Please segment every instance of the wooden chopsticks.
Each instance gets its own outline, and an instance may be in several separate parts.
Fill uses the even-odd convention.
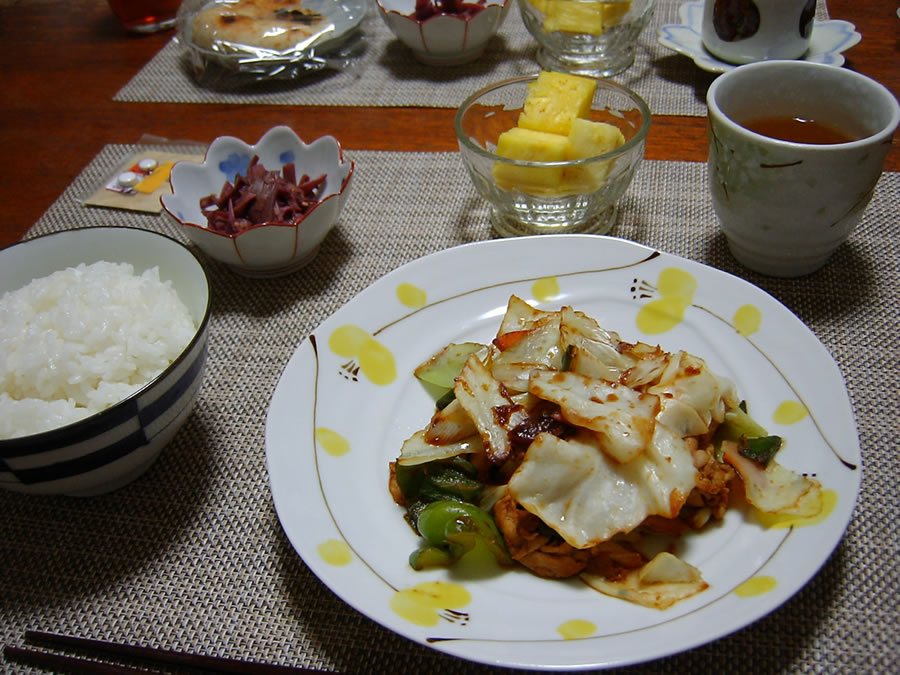
[[[8,645],[3,648],[3,655],[7,661],[13,661],[25,665],[49,670],[54,672],[99,675],[127,675],[142,673],[146,675],[148,671],[130,667],[89,660],[67,655]]]
[[[186,653],[146,646],[122,644],[40,631],[25,631],[25,643],[48,648],[76,650],[83,653],[109,657],[124,657],[160,665],[190,667],[216,673],[241,673],[249,675],[296,675],[302,673],[322,673],[315,670],[212,656]],[[121,665],[37,649],[8,645],[3,648],[4,657],[11,661],[64,673],[74,673],[96,675],[127,675],[152,672],[143,668]]]

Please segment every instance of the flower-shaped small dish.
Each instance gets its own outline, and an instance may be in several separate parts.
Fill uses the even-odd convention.
[[[704,47],[701,35],[704,0],[692,0],[679,6],[679,16],[682,24],[669,24],[661,26],[658,31],[658,42],[664,46],[692,59],[699,68],[714,73],[723,73],[738,66],[718,59]],[[815,20],[808,52],[800,59],[802,60],[840,67],[846,61],[841,53],[860,43],[861,37],[852,23],[841,20]]]
[[[253,277],[276,277],[296,271],[310,262],[317,253],[321,243],[337,222],[349,193],[349,185],[355,166],[353,161],[345,158],[339,142],[333,136],[322,136],[307,145],[289,127],[279,126],[268,130],[254,146],[231,136],[217,137],[209,147],[203,163],[180,161],[173,167],[170,178],[172,194],[160,198],[165,211],[181,225],[189,239],[211,257],[223,262],[242,275]],[[317,200],[301,219],[291,222],[261,222],[231,235],[211,228],[201,200],[211,195],[220,195],[226,183],[234,184],[237,176],[245,176],[254,156],[267,171],[280,173],[286,165],[293,164],[298,178],[305,175],[312,179],[324,176],[324,183]]]
[[[511,0],[377,0],[380,15],[393,33],[411,49],[416,59],[426,65],[451,66],[468,63],[480,56],[490,40],[502,24],[512,4]],[[450,7],[459,11],[449,11]]]

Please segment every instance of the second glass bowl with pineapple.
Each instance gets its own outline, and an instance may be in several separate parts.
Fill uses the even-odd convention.
[[[500,236],[518,236],[551,233],[608,233],[615,221],[618,202],[628,188],[641,161],[652,115],[644,100],[628,88],[610,81],[542,70],[538,75],[516,77],[493,84],[469,96],[457,110],[454,124],[463,163],[480,195],[490,203],[492,227]]]
[[[528,31],[538,43],[537,60],[541,68],[597,77],[610,77],[627,69],[634,61],[639,39],[653,15],[658,0],[518,0],[521,16]]]

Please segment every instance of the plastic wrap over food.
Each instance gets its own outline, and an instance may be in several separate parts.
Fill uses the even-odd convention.
[[[353,66],[366,49],[366,41],[361,26],[367,14],[368,4],[366,0],[184,0],[179,10],[176,22],[177,38],[187,51],[193,73],[198,82],[206,86],[250,84],[263,81],[297,79],[325,69],[344,70]]]

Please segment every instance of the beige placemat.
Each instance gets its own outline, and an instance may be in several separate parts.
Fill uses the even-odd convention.
[[[459,674],[491,671],[428,649],[390,632],[344,604],[310,572],[285,539],[271,502],[265,461],[264,430],[266,411],[277,380],[296,346],[324,319],[377,278],[410,260],[454,245],[491,238],[485,205],[475,194],[456,154],[350,152],[357,165],[355,184],[341,221],[310,266],[286,278],[248,281],[202,255],[215,290],[210,321],[208,370],[194,413],[154,466],[126,489],[90,500],[0,493],[0,638],[6,644],[20,644],[25,629],[47,629],[85,636],[345,672]],[[862,491],[846,536],[818,575],[781,609],[734,635],[683,654],[623,671],[630,673],[898,673],[898,530],[900,498],[896,485],[899,438],[895,409],[900,360],[896,326],[900,299],[900,261],[895,251],[896,217],[900,203],[900,173],[884,175],[861,226],[822,271],[802,280],[772,280],[744,272],[731,258],[717,229],[707,191],[704,164],[645,161],[625,199],[612,234],[706,263],[754,281],[795,311],[831,351],[843,372],[857,417],[864,464]],[[81,201],[136,145],[114,145],[105,148],[29,232],[28,236],[81,226],[124,225],[161,231],[187,242],[167,217],[83,207]],[[0,670],[25,672],[3,661]]]
[[[257,103],[293,105],[457,107],[468,95],[493,82],[510,77],[536,72],[535,43],[526,30],[517,6],[512,6],[504,24],[482,57],[477,62],[451,69],[424,66],[414,61],[409,50],[392,35],[373,8],[362,26],[368,45],[366,53],[349,70],[315,75],[290,83],[272,83],[248,89],[210,89],[199,86],[190,71],[182,46],[173,39],[114,96],[114,100],[123,101],[194,103]],[[655,114],[706,116],[705,93],[714,75],[698,69],[691,60],[660,45],[657,41],[657,30],[660,25],[680,22],[677,10],[684,0],[659,0],[653,20],[641,36],[634,65],[613,79],[633,89],[643,97]],[[821,20],[828,18],[824,0],[819,0],[816,17]]]

